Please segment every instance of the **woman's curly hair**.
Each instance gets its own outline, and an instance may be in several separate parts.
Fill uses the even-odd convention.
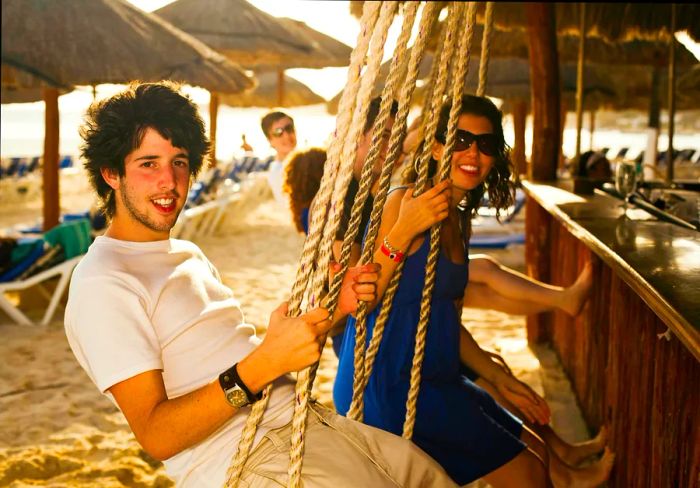
[[[319,188],[327,155],[325,150],[318,148],[310,148],[305,150],[294,152],[290,157],[285,169],[285,179],[283,189],[289,195],[290,205],[295,226],[300,232],[304,232],[302,221],[302,213],[304,209],[308,209]]]
[[[510,158],[510,148],[505,142],[502,124],[502,113],[491,100],[485,97],[479,97],[472,95],[462,95],[460,114],[468,114],[485,117],[490,121],[497,141],[497,153],[494,157],[494,165],[484,181],[476,187],[468,192],[461,208],[470,217],[475,216],[481,203],[484,193],[488,193],[489,205],[495,208],[499,218],[501,211],[506,209],[513,204],[515,191],[514,168]],[[441,109],[435,134],[440,140],[447,130],[451,103],[447,102]],[[408,165],[403,176],[405,182],[414,182],[417,176],[414,165]],[[431,158],[430,164],[437,168],[437,162]],[[420,154],[419,149],[414,154]]]
[[[139,147],[148,128],[153,128],[163,137],[171,141],[172,145],[186,150],[188,154],[189,168],[192,177],[196,177],[209,150],[209,142],[206,135],[204,123],[198,112],[196,105],[186,96],[179,92],[180,85],[167,81],[155,83],[133,83],[124,91],[107,99],[92,104],[79,131],[82,139],[81,154],[90,182],[100,198],[102,209],[108,218],[113,217],[116,205],[113,189],[103,180],[101,168],[115,169],[120,177],[125,175],[125,157]]]

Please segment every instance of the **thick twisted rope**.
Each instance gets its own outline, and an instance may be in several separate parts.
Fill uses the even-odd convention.
[[[327,280],[330,257],[332,253],[332,244],[340,222],[341,211],[349,181],[352,176],[352,166],[357,150],[357,145],[367,113],[374,83],[378,73],[388,32],[398,6],[398,2],[384,2],[381,7],[379,17],[372,36],[371,48],[366,71],[362,77],[357,98],[358,103],[345,143],[342,157],[346,164],[340,166],[336,179],[333,200],[321,242],[321,248],[316,260],[317,265],[311,292],[313,297],[319,297]],[[292,422],[292,432],[289,469],[288,467],[289,486],[300,487],[306,422],[311,381],[311,368],[306,368],[299,372],[297,379],[294,410]],[[313,298],[309,305],[314,306]]]
[[[406,416],[403,428],[403,437],[412,438],[415,423],[417,400],[420,387],[421,370],[424,357],[427,328],[430,318],[432,295],[434,289],[438,259],[441,251],[440,239],[442,222],[439,222],[430,229],[430,248],[426,265],[425,282],[421,299],[421,305],[416,335],[413,361],[411,371],[410,384],[406,406]],[[466,14],[464,4],[458,5],[454,12],[454,18],[466,20],[467,28],[461,31],[458,52],[466,54],[457,57],[457,66],[453,74],[452,91],[452,103],[448,125],[448,131],[439,167],[439,180],[443,181],[449,177],[458,119],[461,108],[461,100],[468,67],[470,49],[476,10],[476,2],[470,2]],[[427,174],[427,168],[420,168],[424,170]]]
[[[408,41],[410,37],[418,6],[417,1],[404,4],[402,29],[395,49],[388,76],[382,92],[379,112],[373,126],[370,148],[364,162],[359,183],[359,188],[351,209],[351,214],[341,248],[339,261],[341,272],[335,275],[328,294],[329,306],[334,307],[341,289],[343,274],[347,269],[351,255],[352,247],[359,232],[363,209],[374,182],[374,166],[380,154],[383,143],[385,129],[390,117],[395,92],[400,80],[404,78],[408,59],[406,55]],[[364,371],[364,346],[366,338],[366,327],[356,328],[357,338],[354,358],[355,364],[355,371]],[[385,159],[384,168],[389,163]]]
[[[356,46],[351,55],[346,88],[339,104],[339,114],[334,138],[329,146],[329,156],[318,193],[318,211],[314,212],[310,225],[310,234],[305,243],[290,300],[288,316],[298,316],[311,266],[315,258],[322,227],[325,222],[328,204],[337,172],[339,148],[344,140],[345,133],[339,134],[347,129],[349,117],[352,113],[359,83],[361,69],[364,63],[372,32],[378,17],[380,5],[369,2],[365,7],[361,21],[362,29],[358,35]],[[226,488],[233,488],[237,487],[259,423],[267,405],[271,389],[271,385],[265,389],[262,399],[254,404],[246,421],[236,453],[227,471]],[[335,147],[335,157],[331,156]]]
[[[484,28],[482,37],[478,87],[476,93],[477,96],[482,97],[485,95],[488,68],[490,52],[490,43],[492,38],[494,2],[490,1],[486,3],[484,24]]]
[[[357,98],[357,105],[353,115],[353,120],[343,147],[342,160],[350,163],[340,171],[336,180],[333,194],[328,223],[324,229],[323,238],[321,242],[314,278],[314,289],[322,290],[323,286],[327,280],[327,266],[332,254],[332,246],[335,239],[343,209],[346,191],[353,176],[353,165],[357,152],[358,144],[364,128],[375,82],[378,75],[384,50],[384,46],[393,17],[398,7],[398,2],[383,2],[381,13],[374,33],[366,70],[362,77],[360,89]]]
[[[343,274],[347,269],[351,255],[352,246],[359,232],[363,208],[373,184],[373,167],[379,156],[382,144],[384,130],[390,117],[390,113],[396,87],[403,74],[405,66],[404,60],[408,42],[416,15],[418,4],[414,2],[405,3],[403,15],[404,20],[401,33],[397,42],[388,77],[381,95],[381,101],[380,108],[373,127],[370,148],[363,164],[359,184],[359,188],[351,209],[351,213],[346,232],[342,243],[339,261],[341,268],[340,272],[335,275],[326,298],[328,307],[335,307],[341,288]]]
[[[398,100],[398,109],[395,122],[389,140],[387,157],[383,165],[375,198],[369,222],[369,228],[360,262],[370,262],[374,252],[374,244],[378,233],[382,210],[386,200],[391,181],[392,172],[394,164],[400,153],[403,136],[410,107],[410,100],[414,91],[421,61],[423,56],[432,25],[439,12],[437,4],[433,3],[427,3],[423,10],[417,38],[412,49],[406,75]],[[347,417],[362,421],[364,391],[382,338],[383,328],[378,329],[375,325],[365,364],[357,360],[358,356],[364,356],[365,337],[356,333],[354,378],[353,387],[353,399]],[[361,303],[357,313],[356,330],[366,330],[366,319],[368,311],[366,303]]]

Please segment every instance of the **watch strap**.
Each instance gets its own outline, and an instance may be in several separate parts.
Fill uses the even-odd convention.
[[[238,386],[246,395],[251,404],[262,398],[262,392],[260,392],[256,395],[254,395],[241,379],[237,371],[238,362],[230,368],[219,375],[219,381],[220,385],[225,392],[236,386]]]

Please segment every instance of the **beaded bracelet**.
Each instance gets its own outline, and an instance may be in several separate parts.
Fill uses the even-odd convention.
[[[400,262],[404,260],[405,254],[401,251],[393,247],[388,241],[387,237],[385,235],[381,248],[382,253],[389,257],[391,259],[396,262]]]

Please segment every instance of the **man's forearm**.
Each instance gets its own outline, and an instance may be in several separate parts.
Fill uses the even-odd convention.
[[[217,378],[205,385],[184,395],[171,399],[167,398],[160,371],[149,371],[126,380],[109,388],[127,419],[138,441],[151,456],[160,460],[167,459],[204,440],[239,411],[228,403]],[[257,393],[279,376],[276,369],[278,361],[268,357],[266,352],[258,347],[245,358],[240,361],[237,369],[242,380],[253,393]]]

